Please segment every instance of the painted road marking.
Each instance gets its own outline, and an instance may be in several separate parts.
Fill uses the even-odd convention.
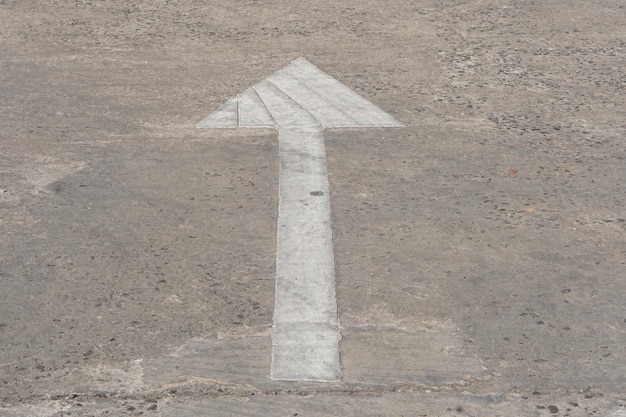
[[[197,128],[269,127],[278,129],[280,167],[279,172],[279,210],[277,236],[275,308],[273,322],[271,379],[278,380],[340,381],[342,376],[339,353],[340,329],[337,312],[334,261],[331,224],[330,197],[323,133],[325,128],[350,127],[396,127],[404,125],[335,79],[320,70],[304,58],[300,58],[223,104],[219,109],[198,123]]]

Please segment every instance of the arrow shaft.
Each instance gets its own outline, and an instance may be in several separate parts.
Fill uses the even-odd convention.
[[[276,281],[271,378],[279,380],[303,380],[336,381],[341,379],[338,343],[341,338],[337,316],[337,309],[329,192],[323,132],[320,126],[310,126],[303,128],[279,128],[279,154],[280,162],[279,185],[279,212],[277,233]]]

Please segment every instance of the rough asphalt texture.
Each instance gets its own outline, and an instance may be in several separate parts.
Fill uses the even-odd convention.
[[[211,415],[626,416],[626,99],[626,5],[620,0],[484,1],[289,1],[111,0],[0,0],[0,416],[206,416]],[[277,134],[271,130],[196,130],[193,125],[229,99],[301,55],[407,125],[401,129],[326,131],[344,380],[338,384],[281,383],[269,381],[277,205]]]

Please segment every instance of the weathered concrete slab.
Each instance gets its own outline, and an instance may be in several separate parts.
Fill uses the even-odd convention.
[[[453,334],[434,332],[420,332],[410,333],[394,329],[374,328],[343,328],[342,333],[343,337],[341,348],[345,382],[379,386],[390,386],[406,384],[418,386],[465,385],[477,380],[485,380],[491,377],[489,372],[476,358],[465,356],[460,348],[462,342]]]
[[[172,0],[152,1],[0,1],[0,405],[0,415],[58,416],[62,414],[108,416],[176,414],[176,408],[227,414],[236,405],[242,414],[271,409],[302,414],[345,409],[376,413],[455,415],[619,416],[626,386],[626,282],[623,278],[626,193],[623,73],[624,6],[622,0],[523,2],[492,0],[387,2],[314,0],[309,2]],[[402,129],[328,129],[325,133],[339,322],[347,335],[341,346],[347,383],[239,383],[267,371],[274,300],[279,148],[273,118],[263,112],[238,123],[272,129],[197,130],[194,125],[213,109],[302,56],[407,126]],[[232,368],[206,360],[192,364],[215,343]],[[239,108],[259,108],[260,96],[240,95]],[[227,105],[221,125],[234,126],[233,105]],[[283,88],[302,92],[302,86],[285,83]],[[161,363],[163,375],[146,367]],[[502,398],[486,405],[479,398]]]
[[[269,331],[262,335],[250,335],[233,338],[201,338],[193,339],[169,355],[144,361],[143,366],[143,379],[145,384],[151,387],[160,388],[169,386],[174,387],[192,381],[203,381],[226,385],[263,386],[268,384],[269,378],[271,351],[271,342]]]

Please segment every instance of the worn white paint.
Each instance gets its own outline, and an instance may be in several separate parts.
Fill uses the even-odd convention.
[[[215,112],[197,124],[198,128],[268,127],[278,129],[280,166],[279,179],[279,208],[276,265],[276,283],[271,378],[277,380],[339,381],[342,376],[339,354],[340,329],[337,313],[329,190],[323,133],[325,128],[348,127],[390,127],[403,125],[391,116],[317,68],[304,58],[299,59],[225,103]]]

